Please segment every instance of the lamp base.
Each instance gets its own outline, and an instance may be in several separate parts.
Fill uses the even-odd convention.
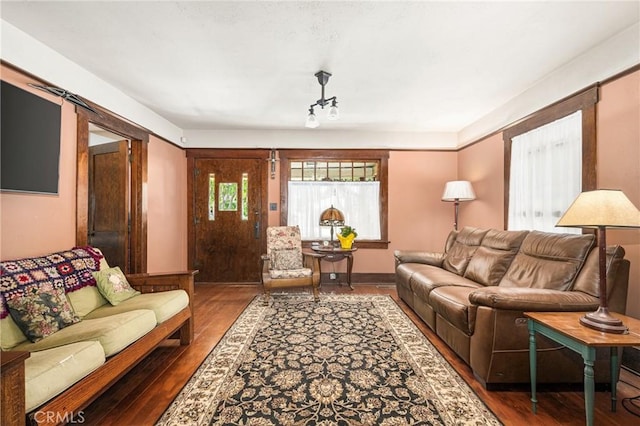
[[[597,311],[585,314],[584,316],[580,318],[580,323],[585,326],[599,331],[617,334],[628,334],[628,328],[623,324],[621,320],[610,315],[607,308],[599,307]]]

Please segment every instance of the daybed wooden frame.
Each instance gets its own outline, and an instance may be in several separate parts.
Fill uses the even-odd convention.
[[[117,354],[111,357],[101,366],[65,391],[38,408],[30,414],[25,413],[25,381],[24,362],[29,356],[29,352],[1,352],[1,411],[0,424],[7,426],[31,424],[48,425],[61,424],[72,420],[72,415],[76,415],[91,403],[151,352],[162,342],[169,338],[180,338],[180,345],[188,345],[193,340],[194,332],[193,318],[194,276],[198,271],[192,270],[181,272],[126,275],[131,286],[143,293],[147,293],[179,289],[185,290],[189,296],[189,306],[161,324]],[[36,415],[34,413],[48,413]]]

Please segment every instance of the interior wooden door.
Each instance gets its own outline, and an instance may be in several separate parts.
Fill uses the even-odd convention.
[[[263,212],[263,196],[266,192],[263,168],[266,163],[265,159],[249,158],[196,158],[194,162],[193,177],[193,267],[200,271],[196,276],[197,282],[258,283],[260,275],[259,261],[267,212]]]
[[[119,266],[123,272],[128,273],[130,269],[129,254],[129,140],[103,144],[89,147],[89,200],[88,223],[88,243],[102,251],[110,266]]]

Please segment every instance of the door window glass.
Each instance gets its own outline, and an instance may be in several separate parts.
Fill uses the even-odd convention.
[[[238,186],[237,182],[232,182],[228,183],[219,183],[219,190],[218,211],[238,211]]]
[[[248,220],[248,190],[249,186],[248,177],[248,173],[242,173],[242,199],[241,220]]]
[[[211,221],[215,220],[215,204],[216,200],[215,193],[215,173],[211,173],[209,176],[209,186],[208,209],[208,219]]]

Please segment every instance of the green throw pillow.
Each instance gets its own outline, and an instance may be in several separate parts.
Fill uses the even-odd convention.
[[[56,288],[50,284],[38,285],[27,290],[22,294],[16,294],[5,299],[11,316],[18,327],[30,341],[36,342],[50,335],[67,326],[80,321],[67,299],[63,288]]]
[[[105,298],[114,306],[130,298],[140,294],[140,292],[132,288],[126,279],[120,268],[117,266],[95,272],[92,273],[97,282],[98,289],[103,296]]]

